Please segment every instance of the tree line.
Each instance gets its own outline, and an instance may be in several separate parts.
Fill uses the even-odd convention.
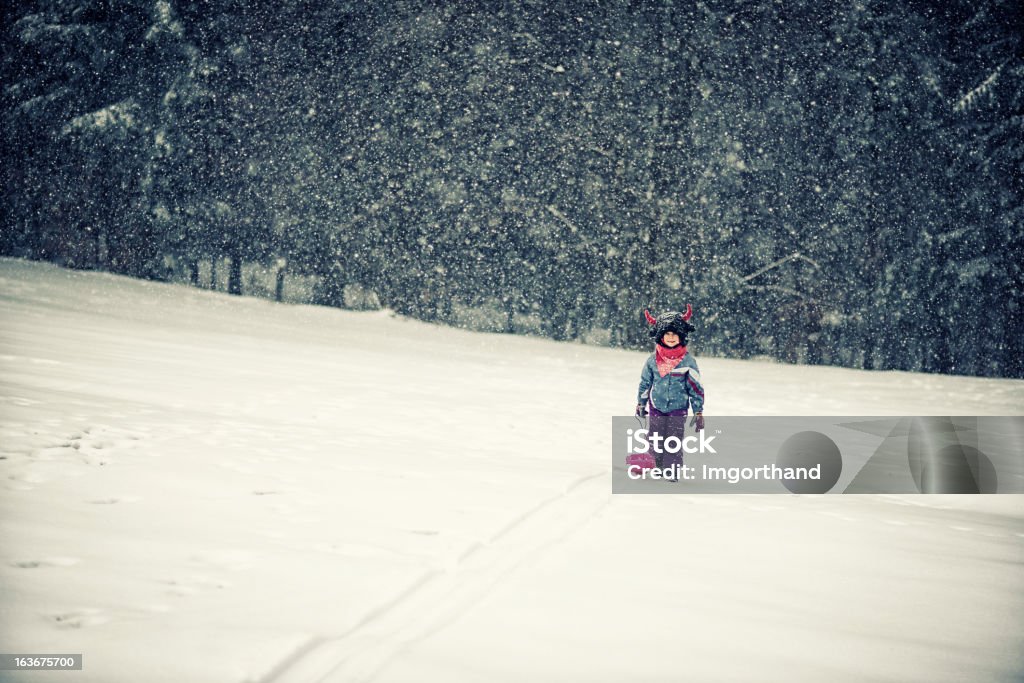
[[[284,272],[318,277],[318,303],[343,306],[346,285],[360,285],[400,314],[451,324],[454,305],[490,310],[509,333],[528,317],[551,339],[574,339],[605,329],[608,343],[633,348],[647,345],[642,312],[694,304],[702,353],[882,369],[1024,377],[1024,276],[1024,14],[1016,1],[856,2],[709,0],[697,2],[397,1],[379,4],[336,0],[35,0],[3,8],[3,216],[0,253],[156,279],[179,267],[199,286],[201,262],[229,259],[229,292],[241,293],[243,263],[281,264]]]

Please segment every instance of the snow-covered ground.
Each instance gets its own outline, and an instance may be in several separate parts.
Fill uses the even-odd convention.
[[[1024,677],[1024,496],[610,496],[610,416],[631,412],[643,354],[519,337],[470,333],[372,313],[292,306],[11,260],[0,262],[0,653],[83,653],[82,672],[0,672],[3,681],[493,681],[829,680],[1010,681]],[[808,367],[702,358],[708,414],[1017,415],[1024,413],[1024,382]]]

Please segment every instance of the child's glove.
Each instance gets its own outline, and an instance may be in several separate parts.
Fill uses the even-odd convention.
[[[691,421],[691,426],[695,426],[697,431],[703,431],[705,427],[703,416],[701,411],[697,413],[695,413]]]
[[[636,417],[643,417],[647,416],[648,412],[647,407],[645,403],[638,403],[636,407],[635,414]]]

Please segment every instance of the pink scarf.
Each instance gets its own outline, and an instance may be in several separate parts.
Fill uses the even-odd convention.
[[[677,346],[673,348],[668,348],[657,343],[655,354],[656,363],[661,377],[665,376],[679,364],[687,352],[687,347],[683,346]]]

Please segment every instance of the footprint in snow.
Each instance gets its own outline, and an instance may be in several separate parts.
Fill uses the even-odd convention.
[[[129,503],[138,502],[142,498],[135,496],[125,496],[121,497],[116,497],[96,499],[86,501],[90,504],[97,505],[112,505],[120,503]]]
[[[108,623],[110,619],[102,610],[90,608],[83,608],[76,610],[48,615],[50,619],[57,623],[57,627],[68,629],[76,629]]]
[[[219,590],[230,588],[231,584],[229,582],[204,576],[193,576],[189,577],[176,579],[168,579],[162,582],[169,586],[167,593],[180,597],[188,597],[196,595],[207,590],[215,589]]]
[[[68,567],[76,565],[81,561],[77,558],[69,557],[53,557],[51,558],[18,560],[8,563],[11,567],[23,569],[28,569],[58,567]]]

